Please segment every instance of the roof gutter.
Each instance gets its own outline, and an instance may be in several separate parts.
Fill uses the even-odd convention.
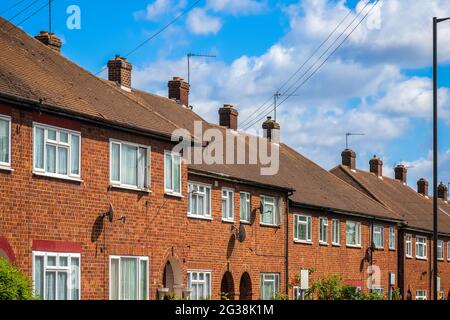
[[[67,110],[59,106],[53,104],[45,103],[41,101],[20,97],[15,95],[7,94],[3,92],[0,92],[0,101],[19,107],[28,109],[31,108],[36,111],[43,112],[60,116],[64,116],[73,119],[82,121],[114,129],[119,129],[128,132],[142,135],[161,140],[175,142],[171,140],[171,135],[163,133],[122,124],[113,121],[95,117]]]
[[[401,227],[403,228],[401,229],[409,231],[416,232],[424,233],[432,235],[434,231],[425,229],[414,227],[410,227],[406,225],[405,225]],[[440,232],[438,232],[438,235],[443,236],[449,237],[450,235],[450,233]]]

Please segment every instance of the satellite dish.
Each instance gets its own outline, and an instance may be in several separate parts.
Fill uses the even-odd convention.
[[[246,237],[246,232],[245,228],[243,224],[240,224],[238,231],[238,233],[237,237],[239,242],[241,242],[245,241]]]
[[[109,206],[108,212],[104,213],[103,218],[108,217],[109,222],[113,222],[114,214],[114,209],[111,203]]]

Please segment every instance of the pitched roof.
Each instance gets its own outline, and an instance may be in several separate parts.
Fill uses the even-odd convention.
[[[433,231],[432,198],[421,195],[411,188],[398,180],[387,177],[378,177],[372,173],[360,170],[351,170],[346,166],[340,165],[330,170],[333,174],[349,183],[386,206],[399,215],[406,221],[408,227],[428,231]],[[438,216],[439,231],[446,234],[450,234],[450,205],[439,199],[439,206],[440,208]]]
[[[84,116],[101,121],[146,131],[155,132],[170,135],[177,126],[145,105],[129,98],[115,83],[101,79],[62,56],[0,17],[0,88],[0,94],[35,101],[41,101],[46,105],[54,106],[66,112]]]

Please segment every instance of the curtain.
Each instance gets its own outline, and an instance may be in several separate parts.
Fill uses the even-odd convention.
[[[210,298],[210,275],[211,274],[207,273],[205,275],[205,296],[206,298]]]
[[[120,145],[118,144],[112,143],[111,148],[112,148],[111,153],[111,180],[116,181],[120,181]]]
[[[79,158],[80,152],[80,141],[79,136],[75,135],[71,135],[71,174],[78,175],[80,174],[80,156]]]
[[[111,300],[119,300],[119,259],[111,259],[110,273],[110,288],[111,292],[110,293]]]
[[[79,285],[80,267],[79,262],[79,258],[71,258],[70,273],[71,271],[71,299],[74,300],[78,300],[79,298],[79,289],[80,291]]]
[[[210,200],[211,198],[210,191],[211,193],[210,188],[205,188],[206,196],[206,207],[205,211],[206,215],[210,215]]]
[[[35,168],[42,169],[44,169],[44,130],[40,128],[36,128],[35,133],[34,146],[35,144],[35,155],[34,164]]]
[[[147,294],[148,291],[147,286],[148,281],[147,272],[147,261],[145,260],[141,260],[140,263],[140,294],[139,299],[142,300],[146,300],[148,299]]]
[[[181,176],[180,178],[181,170],[181,161],[179,156],[174,156],[174,174],[173,172],[174,178],[174,192],[179,193],[180,193],[181,181],[180,182]]]
[[[57,299],[60,300],[67,300],[68,298],[68,276],[67,272],[58,272],[57,275],[58,280],[57,283]]]
[[[122,143],[122,180],[121,182],[128,185],[137,186],[137,147],[131,146]]]
[[[121,258],[121,278],[122,300],[137,300],[137,259],[133,258]]]
[[[56,272],[52,271],[47,271],[46,274],[46,290],[45,299],[48,300],[55,300],[56,298]]]
[[[56,173],[56,146],[50,145],[46,145],[46,150],[47,150],[46,154],[47,160],[47,166],[46,171],[52,173]]]
[[[39,297],[44,298],[44,257],[42,256],[35,256],[34,265],[34,280],[35,296]]]
[[[171,154],[165,154],[165,189],[168,190],[173,190],[172,168],[172,159]]]
[[[147,188],[147,149],[143,148],[139,148],[138,169],[138,187],[143,188]]]
[[[0,119],[0,162],[8,163],[10,162],[9,157],[9,121],[4,120]]]
[[[64,147],[58,147],[58,173],[60,174],[67,175],[68,171],[67,169],[68,163],[68,149]]]

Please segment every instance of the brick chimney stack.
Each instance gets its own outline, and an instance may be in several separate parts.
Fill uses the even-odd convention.
[[[417,189],[418,193],[419,193],[425,196],[428,196],[428,190],[429,184],[427,180],[423,178],[422,178],[418,180],[417,185]]]
[[[373,173],[379,177],[382,177],[382,172],[383,164],[382,160],[376,157],[376,155],[374,155],[372,159],[369,162],[370,168],[370,172]]]
[[[280,134],[280,125],[274,120],[269,116],[268,116],[266,121],[263,123],[262,127],[264,131],[264,137],[268,139],[270,141],[279,142]]]
[[[131,89],[131,87],[132,65],[123,58],[117,55],[113,59],[109,60],[107,65],[108,67],[108,79],[115,82],[128,89]]]
[[[341,154],[342,160],[342,165],[345,166],[349,167],[351,170],[355,170],[356,168],[356,154],[353,150],[349,149],[345,149]]]
[[[448,201],[448,187],[441,182],[438,186],[438,198],[440,198],[445,201]]]
[[[223,126],[233,130],[237,130],[238,122],[238,112],[234,107],[233,105],[229,104],[224,104],[224,106],[223,107],[219,109],[218,114],[219,112],[219,122],[220,126]]]
[[[407,167],[404,165],[397,165],[394,170],[395,172],[395,179],[396,179],[400,181],[404,184],[408,183],[407,182]]]
[[[185,80],[180,77],[173,77],[173,79],[168,81],[168,95],[169,99],[173,99],[174,100],[178,103],[187,107],[189,107],[189,90],[190,86]]]
[[[62,42],[59,38],[54,35],[54,33],[50,33],[47,31],[40,31],[39,35],[35,36],[35,40],[36,39],[56,52],[60,53]]]

